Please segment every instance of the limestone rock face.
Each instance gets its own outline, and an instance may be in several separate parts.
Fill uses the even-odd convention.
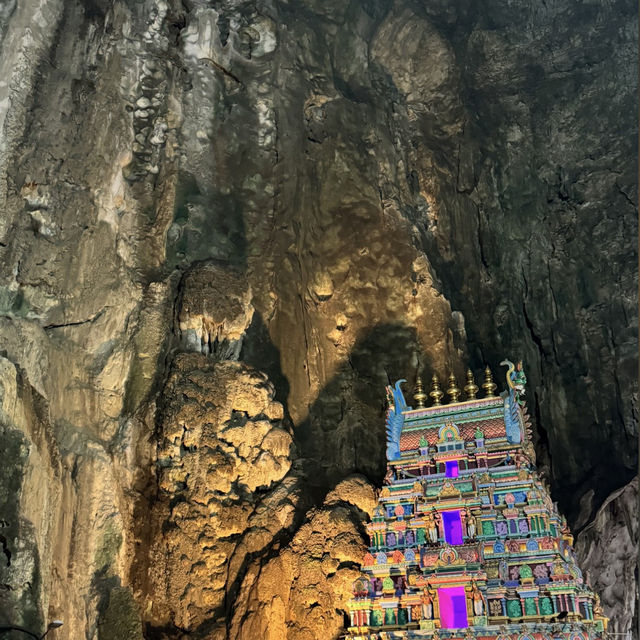
[[[262,638],[266,640],[282,640],[287,639],[314,640],[319,637],[336,637],[344,624],[343,614],[336,608],[336,603],[345,602],[350,596],[353,581],[360,575],[359,564],[367,548],[363,543],[361,527],[364,504],[372,510],[376,503],[373,488],[361,478],[347,478],[330,493],[321,507],[311,510],[290,543],[279,551],[278,555],[260,566],[255,566],[247,572],[238,596],[235,613],[229,632],[229,638],[235,640]]]
[[[163,393],[157,449],[158,496],[153,515],[157,528],[151,530],[149,603],[157,618],[183,629],[194,629],[224,617],[225,598],[248,554],[262,548],[284,527],[290,526],[296,494],[286,497],[277,489],[292,465],[292,437],[282,426],[283,406],[273,399],[274,389],[265,376],[240,363],[227,361],[215,363],[200,354],[181,354],[175,360]]]
[[[360,525],[384,472],[383,387],[403,377],[409,404],[416,372],[462,375],[467,363],[477,372],[506,358],[524,359],[539,462],[569,523],[585,535],[581,553],[590,567],[607,567],[630,595],[631,567],[595,537],[614,535],[616,551],[632,543],[634,527],[620,524],[637,466],[636,7],[631,1],[534,3],[353,0],[96,1],[9,0],[0,9],[0,445],[10,464],[0,464],[0,614],[41,631],[47,619],[64,618],[57,639],[109,640],[116,634],[150,638],[335,637],[360,547]],[[602,599],[617,631],[626,631],[630,615],[605,588]]]
[[[637,628],[638,613],[637,609],[638,595],[637,569],[634,560],[638,547],[638,480],[636,477],[632,482],[612,494],[600,508],[594,520],[584,529],[579,538],[576,547],[581,566],[596,592],[601,595],[602,604],[612,618],[614,631],[621,632]]]
[[[254,310],[251,301],[252,297],[251,290],[246,281],[241,275],[209,263],[197,265],[186,273],[181,284],[181,294],[178,324],[182,340],[187,349],[203,353],[213,353],[224,359],[238,356],[242,345],[242,338],[251,322]]]

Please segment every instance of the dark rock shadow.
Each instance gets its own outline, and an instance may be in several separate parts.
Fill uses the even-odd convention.
[[[386,405],[385,386],[405,377],[407,381],[403,387],[409,405],[415,380],[417,363],[425,359],[415,328],[398,323],[380,325],[373,328],[356,343],[348,357],[311,406],[306,420],[295,429],[295,440],[300,450],[305,477],[316,503],[320,503],[328,491],[350,474],[361,473],[378,486],[382,483],[386,467],[385,409]]]
[[[286,419],[290,424],[290,419],[287,404],[290,387],[289,382],[281,369],[280,351],[271,339],[266,325],[260,313],[256,311],[253,316],[252,321],[244,336],[239,360],[267,374],[276,391],[275,399],[284,405]]]

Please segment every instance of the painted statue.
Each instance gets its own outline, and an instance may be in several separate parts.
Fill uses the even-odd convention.
[[[433,617],[433,599],[429,591],[428,587],[424,587],[421,599],[421,607],[422,619],[431,620]]]
[[[509,360],[505,359],[499,365],[508,367],[506,374],[507,384],[510,391],[513,390],[516,399],[520,402],[520,396],[525,394],[525,388],[527,381],[523,368],[522,362],[520,361],[515,365]]]
[[[465,509],[465,516],[467,532],[468,537],[473,539],[476,536],[477,524],[476,518],[472,514],[467,506]]]
[[[407,406],[400,385],[407,380],[401,379],[396,382],[393,389],[388,385],[386,389],[389,402],[386,419],[387,447],[386,455],[389,461],[400,458],[400,437],[404,421],[403,411],[407,409]]]
[[[506,429],[507,440],[511,443],[516,444],[522,442],[523,427],[520,415],[520,406],[522,402],[519,397],[525,393],[526,377],[523,370],[521,361],[516,366],[510,360],[504,360],[500,364],[508,367],[506,375],[508,390],[508,395],[504,402],[504,418]]]
[[[573,537],[567,523],[566,517],[561,514],[560,529],[564,542],[565,540],[570,547],[573,545]]]
[[[474,615],[477,616],[482,616],[484,613],[484,600],[482,595],[475,581],[472,581],[471,597],[472,599]]]
[[[601,603],[599,595],[595,593],[593,608],[594,617],[599,618],[597,617],[602,617],[604,616],[604,612]]]
[[[395,476],[395,471],[393,468],[389,467],[387,470],[385,477],[383,481],[385,485],[390,485],[396,479]]]
[[[508,580],[509,579],[508,572],[508,565],[507,561],[504,558],[500,560],[499,567],[499,576],[500,578],[503,582]]]
[[[438,540],[438,528],[436,520],[435,510],[434,508],[431,512],[427,512],[425,518],[425,522],[427,533],[429,540],[432,544],[437,544]]]

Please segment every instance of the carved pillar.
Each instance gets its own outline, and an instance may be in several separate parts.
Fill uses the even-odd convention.
[[[437,511],[435,517],[435,522],[436,528],[438,532],[438,541],[443,540],[444,540],[445,535],[444,537],[443,521],[441,516]]]
[[[529,528],[529,534],[534,533],[538,530],[535,526],[535,521],[533,517],[529,515],[527,515],[527,520]]]

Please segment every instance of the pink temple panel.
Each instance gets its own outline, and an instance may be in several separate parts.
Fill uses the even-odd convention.
[[[438,593],[441,627],[447,629],[454,629],[467,628],[468,624],[466,600],[464,587],[448,587],[438,589]]]

